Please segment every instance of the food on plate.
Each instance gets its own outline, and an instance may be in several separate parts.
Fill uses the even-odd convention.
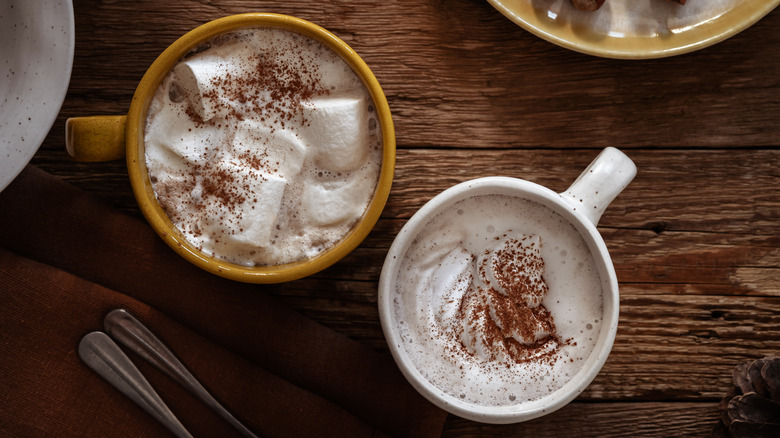
[[[594,11],[598,9],[603,5],[605,0],[571,0],[572,3],[577,9],[587,11]],[[685,5],[686,0],[666,0],[667,2],[674,1],[682,5]]]
[[[586,11],[594,11],[600,8],[603,4],[605,0],[571,0],[573,5],[578,9]]]

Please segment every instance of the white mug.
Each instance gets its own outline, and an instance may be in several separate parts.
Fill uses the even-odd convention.
[[[457,416],[479,422],[502,424],[526,421],[548,414],[566,405],[584,391],[600,371],[612,348],[618,326],[619,310],[618,284],[614,268],[606,246],[596,227],[601,215],[612,200],[629,184],[636,174],[636,166],[627,156],[618,150],[610,147],[605,149],[580,175],[576,181],[563,193],[558,193],[537,184],[516,178],[500,177],[486,177],[464,182],[447,189],[426,203],[405,225],[396,237],[388,253],[380,275],[378,302],[381,323],[390,350],[399,368],[414,388],[435,405]],[[582,363],[576,374],[560,388],[538,399],[507,406],[488,406],[467,402],[434,386],[414,364],[404,347],[399,331],[395,313],[396,280],[404,257],[413,241],[429,221],[457,201],[480,195],[505,195],[522,198],[541,204],[561,216],[577,230],[591,252],[602,284],[603,300],[603,313],[600,331],[592,352]]]

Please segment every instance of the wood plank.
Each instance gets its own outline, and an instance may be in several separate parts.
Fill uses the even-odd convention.
[[[630,150],[624,150],[638,166],[637,177],[606,211],[599,225],[604,227],[650,229],[659,233],[677,230],[719,232],[750,229],[752,233],[777,235],[777,220],[780,216],[780,202],[773,195],[780,190],[780,152],[776,149],[743,151],[733,150]],[[600,150],[448,150],[416,150],[399,150],[391,201],[383,215],[391,217],[409,217],[426,201],[439,192],[459,182],[478,177],[495,175],[516,177],[535,182],[558,192],[564,191]]]
[[[639,168],[637,177],[606,211],[600,223],[601,228],[628,228],[649,230],[657,234],[674,231],[698,231],[712,233],[730,232],[777,236],[780,203],[774,195],[780,191],[780,149],[736,150],[644,150],[625,150]],[[495,175],[523,178],[560,192],[566,189],[601,149],[555,150],[460,150],[410,149],[399,146],[393,188],[382,217],[407,219],[429,199],[450,186],[474,178]],[[73,163],[64,158],[64,146],[61,138],[56,145],[42,148],[34,158],[33,163],[53,173],[62,175],[77,185],[128,208],[132,204],[125,166],[121,161],[105,163]]]
[[[780,236],[753,236],[741,234],[721,233],[673,232],[655,236],[648,232],[629,230],[607,230],[601,229],[611,254],[621,284],[633,287],[635,292],[643,291],[648,294],[674,293],[721,295],[765,295],[779,297],[778,281],[780,277]]]
[[[717,403],[665,403],[659,402],[637,403],[591,403],[573,402],[558,411],[541,418],[527,422],[503,426],[483,425],[450,416],[442,437],[477,437],[489,435],[499,437],[514,437],[555,438],[569,436],[595,436],[604,438],[633,436],[652,437],[697,437],[710,436],[718,418]]]
[[[263,0],[248,4],[240,1],[194,2],[185,8],[174,2],[142,0],[131,2],[75,1],[77,41],[73,80],[63,111],[64,117],[99,113],[120,114],[127,111],[134,90],[148,66],[165,47],[188,30],[211,19],[239,12],[264,11],[285,13],[311,20],[333,31],[363,56],[382,84],[394,113],[400,143],[428,147],[473,148],[599,147],[606,144],[627,147],[749,147],[777,145],[776,115],[780,113],[778,70],[780,66],[780,12],[775,11],[745,31],[717,45],[695,53],[667,59],[636,62],[602,59],[573,53],[541,40],[512,23],[487,3],[462,0],[327,2],[290,1],[283,4]]]
[[[649,297],[643,292],[635,295],[631,288],[622,288],[620,325],[613,350],[602,371],[580,398],[586,400],[606,400],[629,399],[645,400],[700,399],[716,400],[728,391],[731,384],[731,369],[740,362],[772,354],[780,354],[780,297],[685,295],[664,292]],[[380,328],[376,308],[376,284],[372,282],[352,282],[311,279],[273,287],[273,292],[316,320],[382,352],[387,348]]]
[[[623,291],[638,295],[668,295],[691,294],[715,296],[747,295],[780,297],[778,286],[780,275],[778,255],[778,239],[729,234],[686,233],[682,232],[666,233],[666,239],[657,239],[648,232],[639,230],[606,230],[605,237]],[[332,280],[346,279],[364,281],[378,281],[388,246],[405,221],[396,220],[379,222],[386,235],[369,237],[361,246],[334,266],[315,276]],[[675,252],[670,255],[668,247],[675,248]],[[664,240],[660,244],[655,240]]]

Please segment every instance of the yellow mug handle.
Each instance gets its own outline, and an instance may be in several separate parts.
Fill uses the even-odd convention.
[[[66,122],[66,151],[73,160],[81,162],[99,162],[115,160],[124,158],[126,149],[125,136],[125,131],[127,116],[93,116],[69,118]]]

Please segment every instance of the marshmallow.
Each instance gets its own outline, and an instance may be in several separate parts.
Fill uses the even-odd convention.
[[[182,157],[187,163],[200,163],[207,159],[214,152],[216,146],[223,142],[226,134],[216,127],[206,126],[201,129],[193,129],[194,124],[188,120],[182,123],[178,115],[179,110],[172,106],[166,105],[158,108],[153,118],[149,122],[145,129],[145,140],[148,145],[156,145],[160,147],[146,147],[147,160],[159,159],[163,162],[170,162],[175,161],[173,157],[177,156]]]
[[[215,230],[222,229],[227,240],[262,247],[268,247],[273,239],[273,234],[279,213],[282,207],[282,198],[288,181],[281,176],[248,166],[239,158],[228,153],[221,153],[216,168],[215,175],[229,175],[231,180],[219,185],[226,190],[228,204],[232,202],[237,204],[214,210],[214,214],[210,221]]]
[[[347,223],[360,217],[369,201],[370,194],[361,186],[361,179],[353,178],[346,182],[312,183],[304,187],[301,203],[304,213],[313,226],[327,226]]]
[[[232,147],[236,156],[255,157],[262,160],[267,171],[276,173],[283,178],[291,179],[299,174],[306,158],[307,150],[306,146],[293,131],[286,129],[271,129],[258,123],[249,121],[243,121],[238,125],[232,141]]]
[[[268,176],[266,180],[259,183],[253,193],[257,201],[249,201],[252,207],[243,211],[240,218],[233,228],[238,230],[231,236],[233,240],[262,247],[270,246],[273,239],[273,233],[282,204],[282,199],[287,183],[286,179],[276,176]]]
[[[191,105],[203,121],[207,121],[217,116],[225,116],[230,108],[230,103],[225,94],[219,91],[219,86],[231,72],[235,72],[238,68],[230,60],[211,57],[199,57],[195,56],[178,64],[174,69],[175,83],[184,94]]]
[[[308,124],[304,131],[304,136],[311,147],[316,149],[315,162],[324,169],[333,172],[341,172],[355,169],[362,165],[368,153],[368,111],[365,96],[353,97],[350,93],[339,96],[315,99],[310,102],[302,103],[303,115]]]
[[[285,177],[290,178],[298,174],[303,166],[307,152],[306,146],[293,131],[286,129],[276,130],[273,135],[273,143],[278,154],[279,165],[278,170],[279,174]]]

